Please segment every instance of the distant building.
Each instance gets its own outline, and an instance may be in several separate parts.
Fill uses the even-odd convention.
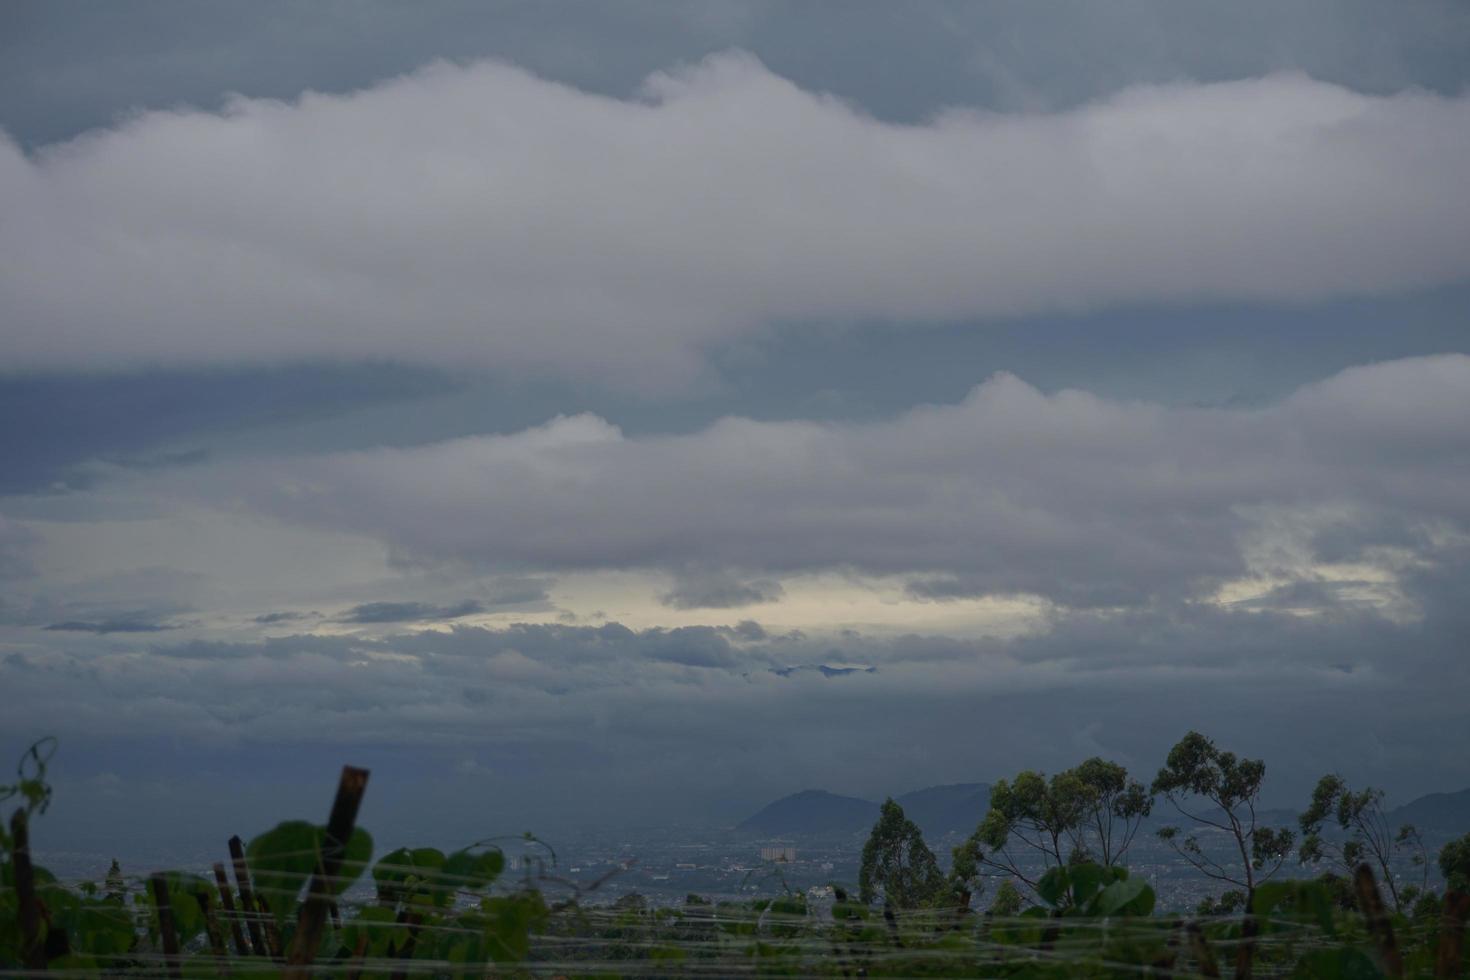
[[[796,861],[797,851],[795,847],[762,847],[760,851],[761,861],[789,863]]]

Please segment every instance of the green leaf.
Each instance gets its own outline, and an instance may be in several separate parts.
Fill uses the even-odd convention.
[[[133,920],[127,910],[120,903],[109,901],[88,901],[71,908],[58,909],[57,904],[48,898],[48,908],[57,924],[66,930],[75,948],[96,956],[114,956],[129,952],[136,939]]]
[[[1036,892],[1043,901],[1054,907],[1058,906],[1070,888],[1070,878],[1066,867],[1055,867],[1045,873],[1036,886]]]
[[[520,962],[529,955],[529,938],[531,930],[545,923],[547,912],[540,895],[535,892],[522,892],[514,895],[484,899],[481,904],[482,911],[486,914],[485,937],[491,958],[499,962]]]
[[[373,958],[386,956],[390,945],[402,930],[396,926],[396,916],[393,910],[377,906],[362,908],[351,920],[344,923],[343,936],[343,945],[354,950],[361,938],[367,937],[366,957]]]
[[[439,882],[441,872],[445,867],[447,859],[441,851],[433,848],[400,848],[379,859],[372,872],[380,900],[395,905],[401,902],[423,905],[441,904],[440,897],[443,887]]]
[[[1360,950],[1348,947],[1316,950],[1303,955],[1291,976],[1297,980],[1382,980],[1383,974],[1366,954]]]
[[[247,850],[247,859],[256,892],[278,922],[285,922],[295,907],[299,894],[316,867],[319,856],[318,844],[321,835],[317,826],[305,821],[286,821],[250,841]]]
[[[205,931],[206,925],[205,913],[195,896],[202,893],[210,895],[214,886],[200,876],[181,872],[172,871],[164,873],[167,897],[179,943],[185,945]],[[146,893],[148,903],[157,916],[157,907],[151,887]],[[150,929],[156,928],[156,919],[150,923]]]
[[[1251,912],[1265,920],[1262,927],[1268,932],[1272,930],[1272,919],[1284,920],[1301,925],[1316,925],[1326,936],[1335,936],[1336,931],[1331,893],[1321,882],[1290,880],[1267,883],[1258,887],[1251,903]]]
[[[437,876],[444,904],[452,902],[454,893],[459,890],[476,891],[484,889],[500,876],[505,866],[504,856],[498,849],[477,853],[465,849],[452,853],[445,861]]]
[[[1090,901],[1113,877],[1111,870],[1092,863],[1084,863],[1068,866],[1067,875],[1070,880],[1071,901],[1074,907],[1086,907]]]
[[[1103,916],[1146,916],[1151,914],[1155,901],[1155,895],[1152,889],[1142,878],[1125,878],[1109,885],[1099,893],[1089,907],[1089,914]]]
[[[283,923],[291,917],[304,887],[318,868],[326,835],[326,828],[304,821],[286,821],[252,840],[247,849],[247,858],[256,889],[277,921]],[[330,884],[331,894],[340,894],[356,880],[370,860],[373,846],[371,836],[359,827],[348,841],[339,871]]]

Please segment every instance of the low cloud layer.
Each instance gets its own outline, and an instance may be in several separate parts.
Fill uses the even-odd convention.
[[[444,606],[412,601],[382,601],[360,604],[347,611],[342,618],[343,622],[357,624],[376,624],[458,619],[481,613],[485,608],[483,604],[475,600],[466,600],[461,602]]]
[[[688,383],[711,349],[795,320],[943,320],[1213,299],[1295,302],[1452,282],[1470,275],[1470,99],[1415,92],[1373,97],[1290,73],[1248,81],[1138,87],[1066,113],[1007,115],[952,110],[914,127],[879,122],[837,99],[800,89],[743,54],[727,54],[649,78],[636,102],[589,95],[499,63],[441,64],[348,96],[305,95],[295,102],[236,99],[221,113],[153,112],[29,155],[0,137],[0,316],[6,323],[7,368],[374,359],[574,376],[647,389]]]
[[[445,563],[538,571],[667,569],[679,583],[664,601],[677,606],[729,606],[776,596],[761,577],[831,570],[910,578],[910,593],[926,599],[1025,592],[1077,607],[1142,604],[1162,598],[1204,597],[1234,579],[1318,579],[1326,562],[1337,579],[1369,579],[1383,601],[1393,600],[1395,576],[1465,539],[1470,519],[1464,476],[1470,455],[1470,356],[1446,355],[1353,368],[1261,409],[1189,409],[1101,399],[1077,390],[1048,395],[1007,374],[981,384],[960,404],[920,408],[885,423],[857,424],[725,420],[692,435],[628,437],[596,416],[565,417],[515,435],[468,438],[423,447],[268,460],[180,471],[163,482],[139,475],[146,493],[228,502],[293,522],[379,537],[408,565]]]
[[[716,572],[682,575],[672,589],[659,598],[662,603],[671,608],[684,610],[701,609],[731,609],[779,600],[785,592],[779,582],[767,580],[744,580],[726,573]]]
[[[411,448],[200,463],[110,474],[74,500],[88,514],[143,498],[163,516],[181,506],[193,516],[185,542],[231,514],[253,541],[270,519],[386,540],[398,559],[396,592],[385,565],[331,581],[330,561],[296,615],[269,604],[219,613],[214,596],[240,601],[237,588],[186,590],[200,575],[161,568],[41,585],[42,594],[0,633],[0,684],[11,697],[0,734],[17,741],[56,729],[72,742],[181,741],[242,755],[372,758],[388,744],[404,769],[432,778],[463,808],[465,772],[494,772],[473,812],[522,821],[567,814],[597,798],[607,820],[733,820],[778,794],[813,786],[871,796],[1108,755],[1146,774],[1184,730],[1203,729],[1234,750],[1268,759],[1271,802],[1299,805],[1315,777],[1330,769],[1387,788],[1398,799],[1470,783],[1464,650],[1469,572],[1470,356],[1444,355],[1355,367],[1262,408],[1192,409],[1104,399],[1076,390],[1048,395],[1007,374],[989,379],[958,404],[923,407],[878,424],[727,421],[688,435],[628,437],[597,417],[568,417],[525,432]],[[913,631],[765,624],[803,601],[800,574],[905,584],[932,612]],[[585,603],[602,600],[591,581],[640,568],[645,608],[685,616],[656,602],[696,606],[705,626],[633,629],[601,614],[537,624],[445,622],[474,606],[559,613],[561,579],[580,581]],[[952,599],[1017,591],[1048,597],[1020,629],[936,635]],[[44,627],[104,622],[141,606],[136,596],[153,595],[149,623],[179,622],[178,632],[153,634]],[[10,535],[49,567],[66,538],[53,523],[10,521]],[[765,608],[733,611],[752,591],[769,600],[786,576],[785,597]],[[274,541],[306,537],[289,526]]]
[[[894,792],[934,783],[996,778],[1024,765],[1053,769],[1101,752],[1146,773],[1186,728],[1205,729],[1231,748],[1268,759],[1272,800],[1300,803],[1316,774],[1333,769],[1387,786],[1400,799],[1430,789],[1457,788],[1469,780],[1462,641],[1467,624],[1461,592],[1470,561],[1463,546],[1427,563],[1405,581],[1424,611],[1419,622],[1401,625],[1350,604],[1326,602],[1313,615],[1168,602],[1140,610],[1063,613],[1045,631],[1008,640],[772,633],[752,623],[667,630],[545,625],[402,632],[378,638],[310,635],[232,642],[86,637],[70,649],[28,649],[0,659],[0,677],[12,699],[0,735],[50,731],[56,717],[67,718],[66,735],[88,739],[180,738],[213,746],[261,745],[267,757],[292,745],[333,746],[348,759],[386,740],[411,753],[478,758],[514,783],[517,820],[568,791],[581,800],[607,795],[606,818],[648,813],[741,817],[716,806],[723,798],[748,811],[770,796],[811,785],[862,793]]]
[[[51,624],[44,627],[46,631],[61,632],[81,632],[102,635],[114,633],[149,633],[162,632],[178,628],[175,624],[157,621],[147,612],[137,612],[94,621],[69,620]]]

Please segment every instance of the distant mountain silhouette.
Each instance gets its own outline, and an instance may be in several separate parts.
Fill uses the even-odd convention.
[[[949,833],[970,834],[983,818],[989,806],[990,786],[983,783],[963,783],[928,788],[905,794],[896,798],[908,818],[914,821],[928,838],[937,838]]]
[[[837,836],[868,830],[878,818],[880,806],[878,802],[816,790],[806,790],[774,801],[739,825],[740,830],[773,835]],[[950,833],[969,834],[983,818],[989,805],[990,786],[983,783],[964,783],[925,788],[895,797],[907,816],[919,825],[926,837],[932,840]],[[1426,833],[1458,835],[1470,832],[1470,788],[1456,792],[1427,794],[1387,813],[1388,824],[1395,832],[1402,823],[1411,823]],[[1256,814],[1259,825],[1296,829],[1298,812],[1290,809],[1261,809]],[[1148,832],[1166,823],[1187,826],[1191,823],[1160,799],[1147,823]],[[1223,820],[1223,814],[1214,810],[1203,815],[1217,821]]]
[[[769,834],[810,835],[840,835],[869,830],[878,818],[880,806],[877,802],[815,790],[807,790],[776,800],[740,824],[738,829]],[[908,817],[918,824],[927,837],[940,837],[951,832],[968,834],[981,821],[988,806],[990,786],[980,783],[966,783],[926,788],[896,797]]]
[[[1451,793],[1432,793],[1418,798],[1391,812],[1388,816],[1388,823],[1395,832],[1399,825],[1406,823],[1414,824],[1420,831],[1432,831],[1458,835],[1470,832],[1470,788]]]
[[[738,829],[770,834],[834,835],[866,830],[876,822],[880,809],[879,805],[871,801],[839,795],[820,790],[806,790],[776,800],[740,824]]]

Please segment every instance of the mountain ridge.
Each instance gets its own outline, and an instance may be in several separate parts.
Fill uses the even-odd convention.
[[[868,830],[879,816],[880,802],[811,788],[776,799],[737,825],[738,830],[775,835],[842,835]],[[988,807],[990,784],[977,782],[949,784],[927,787],[893,797],[928,838],[939,838],[951,833],[968,834],[983,818]],[[1470,831],[1470,787],[1459,791],[1429,793],[1415,798],[1401,806],[1384,811],[1386,820],[1394,830],[1403,823],[1413,824],[1422,832],[1460,834]],[[1272,808],[1259,811],[1262,824],[1296,828],[1297,809]],[[1179,822],[1178,816],[1162,810],[1156,805],[1149,825]]]
[[[770,803],[737,825],[738,830],[771,834],[814,835],[841,835],[868,830],[878,818],[881,804],[872,800],[832,793],[824,790],[808,789],[782,797]],[[989,801],[989,783],[958,783],[924,788],[893,797],[928,837],[940,837],[950,833],[969,833],[983,817]]]

